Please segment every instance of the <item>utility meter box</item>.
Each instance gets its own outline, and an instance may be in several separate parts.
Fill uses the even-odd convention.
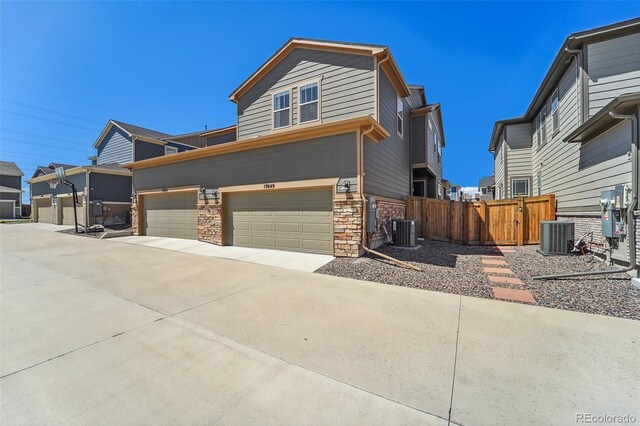
[[[630,205],[632,197],[631,185],[627,184],[620,184],[615,186],[615,204],[617,208],[622,209],[626,209]]]
[[[367,197],[367,214],[366,218],[367,222],[366,224],[366,228],[367,233],[376,233],[377,217],[377,207],[378,209],[377,201],[375,197]]]
[[[93,203],[93,214],[96,216],[102,216],[103,214],[103,204],[102,200],[94,200]]]
[[[624,224],[621,219],[622,193],[616,190],[609,190],[601,192],[601,211],[602,233],[603,237],[610,238],[618,238],[625,233],[625,229]]]

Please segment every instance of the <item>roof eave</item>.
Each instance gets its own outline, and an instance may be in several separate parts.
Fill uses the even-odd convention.
[[[317,125],[301,127],[280,132],[276,132],[257,137],[215,145],[164,156],[123,164],[122,167],[132,170],[185,161],[193,159],[261,148],[268,146],[290,143],[321,137],[344,133],[374,129],[366,135],[375,142],[388,138],[390,134],[384,127],[370,116],[362,116],[355,118]]]
[[[615,112],[623,114],[636,112],[639,104],[640,106],[640,93],[632,93],[618,96],[611,101],[593,116],[586,121],[562,140],[568,143],[582,143],[587,142],[600,135],[623,120],[612,117],[609,112]]]

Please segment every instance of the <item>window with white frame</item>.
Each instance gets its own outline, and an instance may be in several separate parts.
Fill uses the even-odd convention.
[[[547,108],[545,104],[535,120],[535,129],[537,141],[537,147],[539,148],[543,146],[546,142],[546,122]]]
[[[174,154],[178,152],[178,148],[173,146],[165,145],[165,155],[167,155]]]
[[[290,90],[280,92],[273,94],[273,127],[274,129],[286,127],[290,125],[291,120],[290,97]]]
[[[512,180],[512,197],[525,196],[530,196],[529,187],[529,178],[516,178]]]
[[[319,86],[317,81],[312,83],[303,85],[299,89],[299,121],[302,123],[318,120],[319,116]]]
[[[559,113],[558,109],[559,105],[559,92],[557,87],[552,94],[551,103],[551,107],[552,127],[552,131],[554,135],[559,130]]]
[[[398,97],[397,100],[397,131],[398,135],[403,136],[403,113],[404,105],[402,99]]]

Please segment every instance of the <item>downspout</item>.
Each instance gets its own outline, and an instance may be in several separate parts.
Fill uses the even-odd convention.
[[[613,119],[627,120],[631,120],[632,124],[632,197],[631,203],[627,208],[626,217],[628,229],[629,255],[629,267],[623,269],[603,271],[595,271],[570,274],[554,275],[531,277],[534,279],[551,279],[598,275],[606,275],[630,272],[636,270],[636,235],[634,215],[634,211],[638,205],[638,151],[638,120],[635,114],[625,115],[616,113],[610,110],[609,114]]]
[[[582,89],[581,85],[580,70],[582,67],[582,51],[578,49],[573,49],[565,48],[565,52],[571,54],[574,58],[576,66],[576,103],[579,113],[578,115],[579,119],[579,125],[583,123],[584,119],[584,113],[582,110],[581,100],[580,97]]]
[[[363,218],[362,223],[363,225],[361,238],[362,240],[361,246],[364,251],[375,255],[396,263],[401,266],[421,272],[423,271],[417,267],[406,262],[401,261],[392,257],[368,248],[367,217],[367,213],[366,209],[367,205],[367,201],[364,195],[364,188],[363,184],[364,178],[364,146],[365,136],[370,133],[375,129],[374,125],[372,124],[369,129],[361,133],[359,142],[361,147],[360,152],[360,180],[358,183],[358,187],[360,195],[360,200],[363,204],[363,210],[362,208]]]
[[[376,110],[376,121],[380,122],[380,95],[379,91],[380,79],[380,67],[382,63],[386,62],[390,59],[388,54],[385,54],[385,57],[381,60],[377,62],[377,68],[376,83],[377,87],[376,88],[376,101],[377,105]]]

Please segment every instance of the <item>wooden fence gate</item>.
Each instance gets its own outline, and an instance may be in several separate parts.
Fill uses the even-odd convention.
[[[540,237],[540,221],[555,220],[555,195],[546,195],[537,197],[519,197],[515,199],[469,202],[462,202],[416,197],[410,197],[407,203],[407,217],[416,220],[416,230],[419,236],[429,239],[472,245],[515,245],[538,244]]]

